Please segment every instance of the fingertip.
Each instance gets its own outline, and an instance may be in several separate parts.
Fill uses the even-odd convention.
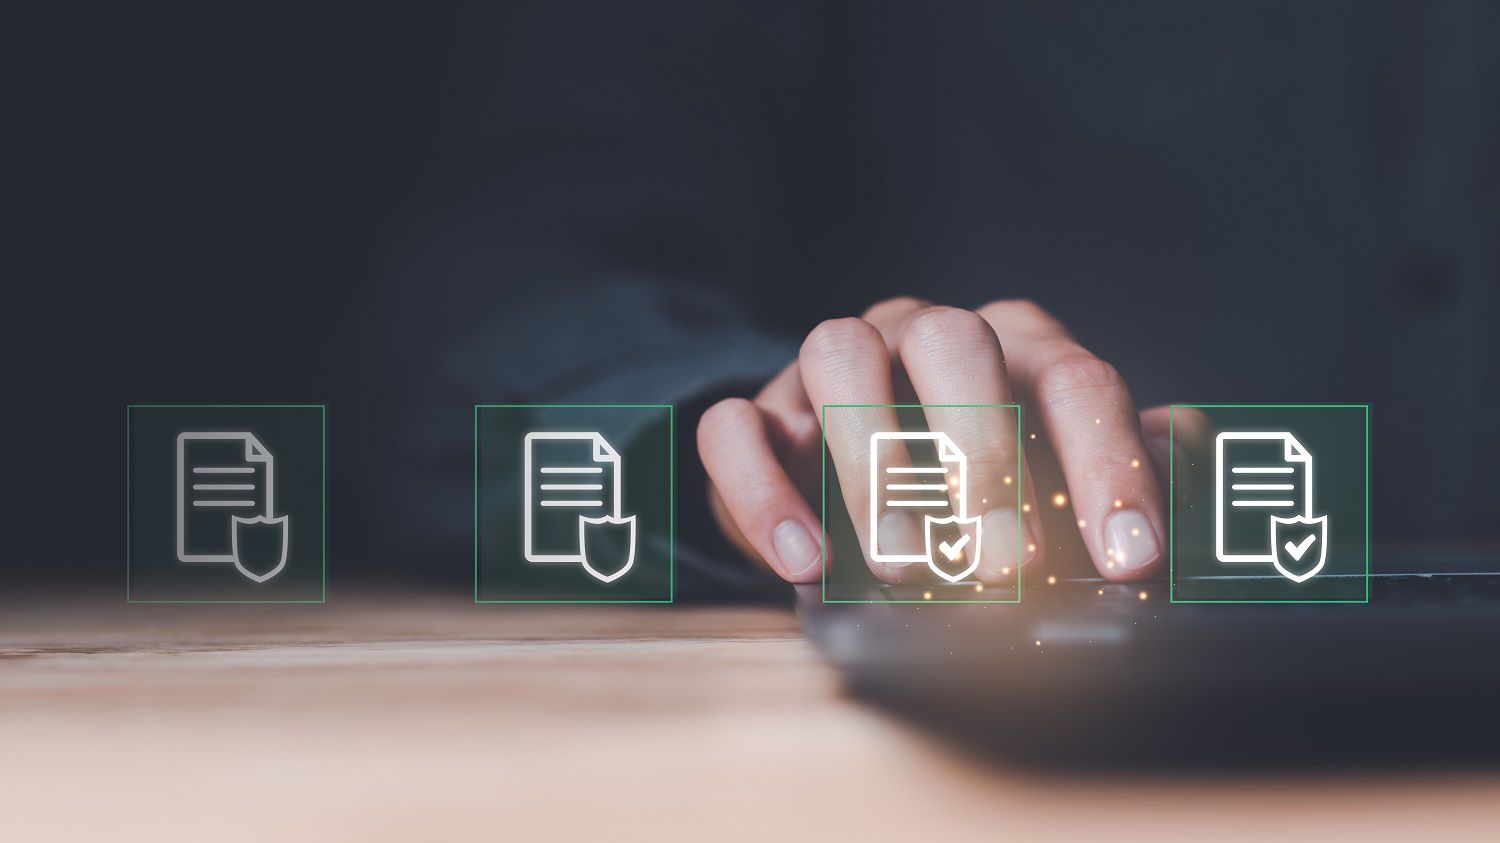
[[[750,401],[731,397],[712,406],[704,414],[698,427],[700,456],[721,505],[740,536],[767,565],[788,582],[807,582],[819,578],[824,556],[820,529],[807,503],[776,456],[760,409]]]
[[[776,555],[773,565],[787,582],[802,583],[814,581],[820,578],[826,554],[823,543],[808,527],[798,519],[789,518],[780,522],[773,530],[770,543]]]
[[[709,407],[700,417],[697,429],[697,439],[700,455],[706,450],[711,450],[723,443],[726,438],[734,436],[736,432],[743,433],[753,427],[759,427],[761,423],[760,413],[753,403],[744,398],[732,397],[717,402]]]
[[[1165,556],[1164,546],[1153,521],[1144,513],[1133,509],[1122,509],[1107,516],[1103,525],[1104,560],[1096,560],[1096,566],[1106,578],[1116,581],[1135,581],[1152,575],[1160,568]]]

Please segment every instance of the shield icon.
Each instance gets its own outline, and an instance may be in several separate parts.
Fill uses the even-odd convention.
[[[636,515],[626,517],[608,516],[593,518],[579,516],[579,545],[583,566],[588,573],[602,582],[609,583],[619,578],[629,571],[634,562],[636,545]]]
[[[248,518],[232,515],[231,552],[236,569],[246,577],[257,583],[264,583],[282,571],[287,561],[289,538],[289,514],[277,517],[259,516]],[[252,548],[256,551],[264,551],[253,554],[264,558],[247,560],[246,556]]]
[[[978,567],[981,557],[981,544],[982,534],[980,517],[960,518],[956,515],[938,519],[929,515],[924,516],[928,565],[938,576],[951,583],[956,583],[972,574]]]
[[[1278,572],[1295,583],[1302,583],[1315,575],[1324,568],[1327,552],[1327,515],[1314,518],[1303,516],[1289,518],[1271,517],[1271,536],[1274,553],[1274,564]]]

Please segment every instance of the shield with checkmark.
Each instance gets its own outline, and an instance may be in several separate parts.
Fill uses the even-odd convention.
[[[980,517],[962,518],[954,516],[939,519],[928,514],[925,518],[927,555],[929,566],[938,576],[951,583],[956,583],[972,574],[977,568],[981,558],[981,541],[982,535]]]
[[[1302,583],[1315,575],[1324,567],[1327,553],[1327,515],[1314,518],[1303,516],[1289,518],[1271,517],[1271,538],[1275,556],[1274,564],[1278,572],[1295,583]]]

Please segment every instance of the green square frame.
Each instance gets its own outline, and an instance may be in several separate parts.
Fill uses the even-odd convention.
[[[676,466],[675,405],[647,403],[639,404],[566,404],[485,403],[473,405],[473,506],[474,604],[629,605],[667,605],[675,602],[675,576]],[[480,411],[485,409],[666,409],[669,420],[668,476],[669,490],[669,548],[668,597],[664,599],[481,599],[479,592],[480,558],[480,525],[479,502],[480,467],[479,461]]]
[[[1169,405],[1169,602],[1186,604],[1254,604],[1309,605],[1362,605],[1370,603],[1370,560],[1371,556],[1370,491],[1371,482],[1370,465],[1371,444],[1370,435],[1370,404],[1187,404],[1177,403]],[[1175,514],[1176,506],[1175,483],[1175,432],[1173,427],[1175,412],[1178,408],[1185,409],[1361,409],[1364,415],[1364,519],[1365,523],[1364,550],[1365,570],[1364,574],[1365,592],[1363,599],[1179,599],[1175,597]]]
[[[826,414],[828,409],[926,409],[930,408],[949,409],[1014,409],[1016,416],[1016,472],[1017,516],[1019,521],[1022,511],[1024,483],[1019,482],[1022,472],[1024,414],[1021,404],[874,404],[825,404],[821,406],[820,416],[822,453],[821,458],[821,525],[820,547],[824,562],[821,567],[821,596],[823,604],[882,604],[931,605],[935,604],[980,605],[984,604],[1001,605],[1019,604],[1022,598],[1024,575],[1022,566],[1017,567],[1017,589],[1015,598],[950,600],[941,599],[921,600],[830,600],[827,595],[827,525],[828,495],[827,472],[829,458],[826,437]],[[1017,530],[1017,558],[1021,558],[1021,531]]]
[[[240,404],[218,403],[133,403],[126,406],[126,603],[134,604],[325,604],[327,600],[327,404]],[[132,513],[131,490],[131,412],[137,409],[319,409],[320,427],[322,538],[320,551],[321,561],[321,594],[318,599],[294,600],[138,600],[131,595],[131,527]]]

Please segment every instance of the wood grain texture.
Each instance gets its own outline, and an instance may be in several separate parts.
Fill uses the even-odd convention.
[[[460,598],[354,596],[322,606],[126,606],[111,599],[59,601],[44,595],[7,599],[0,608],[0,839],[327,840],[490,839],[668,840],[803,838],[816,831],[830,838],[901,839],[939,835],[1009,839],[1264,839],[1304,828],[1313,837],[1410,838],[1432,832],[1438,816],[1445,836],[1489,837],[1500,824],[1494,776],[1306,780],[1036,776],[974,762],[847,698],[786,613],[769,609],[475,606]]]

